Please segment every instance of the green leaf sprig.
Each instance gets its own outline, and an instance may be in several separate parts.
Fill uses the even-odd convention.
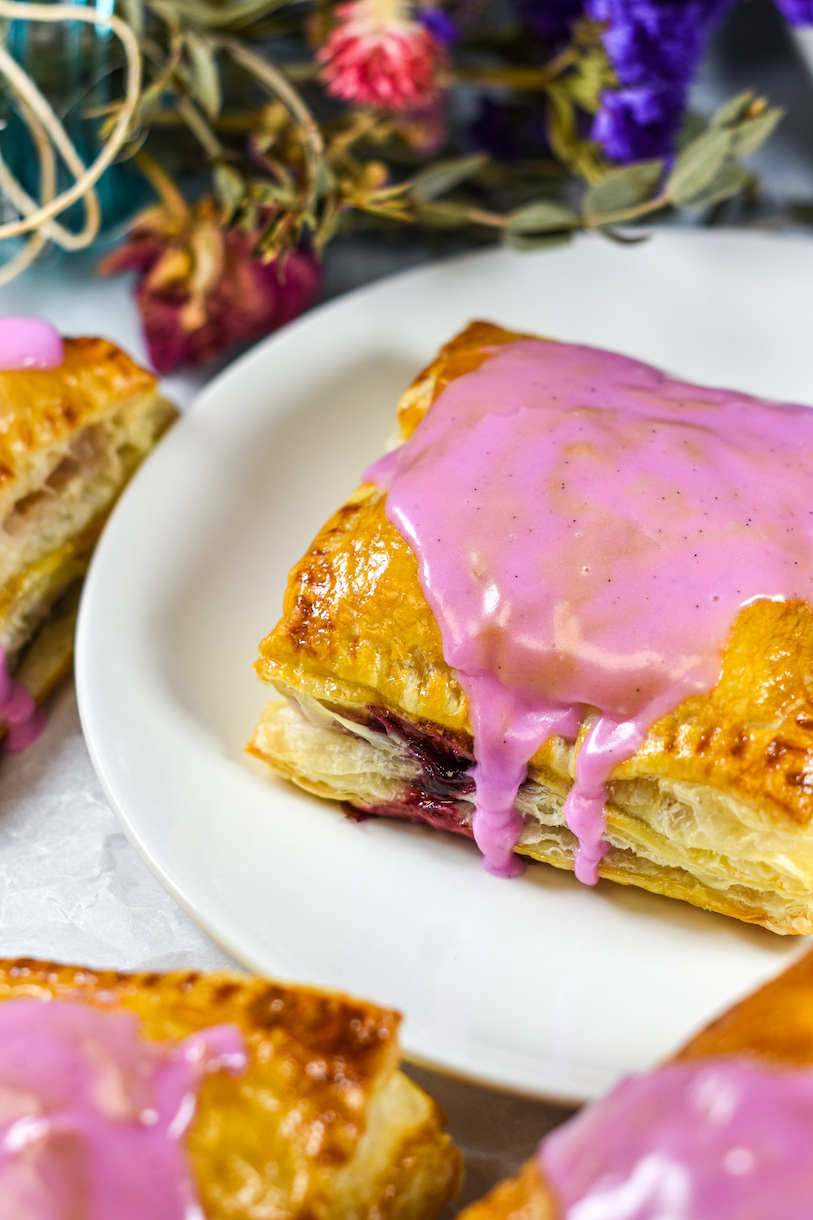
[[[672,166],[659,158],[618,168],[608,168],[584,193],[579,210],[544,199],[518,209],[506,216],[501,227],[503,241],[512,248],[528,250],[567,240],[578,230],[596,230],[616,239],[625,240],[625,235],[617,230],[669,209],[704,209],[737,195],[753,180],[753,174],[740,160],[753,155],[770,135],[784,114],[780,107],[769,107],[764,100],[747,91],[728,101],[713,114],[705,130],[686,142]]]
[[[585,135],[605,91],[617,84],[602,44],[602,27],[589,19],[575,23],[571,43],[546,60],[530,50],[521,29],[508,26],[478,43],[475,33],[451,55],[441,82],[445,89],[496,88],[519,109],[533,107],[546,125],[550,156],[501,163],[485,154],[455,151],[453,137],[439,154],[422,151],[405,117],[362,108],[342,107],[324,96],[312,50],[323,40],[332,19],[330,0],[120,0],[117,9],[136,37],[141,55],[141,84],[123,155],[135,156],[166,199],[186,177],[201,182],[201,169],[209,172],[220,225],[237,225],[256,236],[256,255],[269,261],[306,242],[320,250],[341,230],[354,224],[409,225],[464,232],[523,252],[565,243],[578,231],[596,231],[619,242],[641,240],[641,224],[669,210],[711,208],[750,187],[756,179],[744,163],[772,133],[783,112],[748,91],[726,103],[686,139],[673,163],[658,158],[620,167],[607,162],[597,144]],[[100,137],[114,129],[122,104],[112,102],[87,113],[100,121]]]

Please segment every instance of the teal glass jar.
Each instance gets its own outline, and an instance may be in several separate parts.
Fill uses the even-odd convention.
[[[85,165],[90,164],[100,150],[100,111],[122,97],[122,58],[119,42],[103,22],[69,21],[56,23],[16,20],[7,25],[6,46],[51,104]],[[148,190],[141,174],[127,160],[112,164],[95,186],[102,210],[102,236],[128,219],[147,197]],[[38,159],[28,130],[8,91],[0,95],[4,125],[0,135],[0,148],[9,167],[31,196],[39,197]],[[115,0],[67,0],[72,6],[96,9],[101,19],[113,12]],[[82,226],[82,204],[77,204],[59,218],[72,229]],[[60,159],[57,185],[59,192],[70,186],[73,180]]]

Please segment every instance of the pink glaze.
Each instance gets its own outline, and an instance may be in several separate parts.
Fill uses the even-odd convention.
[[[576,760],[574,784],[565,804],[566,821],[577,836],[576,876],[592,885],[605,850],[605,785],[614,767],[636,751],[652,724],[688,696],[709,691],[719,678],[722,651],[739,609],[757,598],[813,600],[813,410],[682,383],[632,359],[590,348],[525,340],[497,348],[480,368],[449,383],[408,442],[376,463],[366,475],[387,490],[387,515],[416,552],[423,591],[441,629],[445,659],[457,670],[474,732],[476,803],[473,831],[490,871],[506,876],[521,870],[512,852],[523,824],[514,802],[532,756],[552,734],[573,739],[585,708],[597,710]]]
[[[58,367],[64,362],[64,347],[62,338],[56,329],[40,318],[20,316],[0,316],[0,371],[17,370],[44,370]]]
[[[125,1010],[104,1010],[74,1001],[22,999],[0,1003],[0,1216],[22,1220],[203,1220],[193,1175],[182,1140],[195,1117],[197,1092],[206,1076],[219,1070],[241,1075],[248,1063],[242,1033],[233,1025],[215,1026],[176,1043],[149,1042],[139,1037],[139,1018]]]
[[[0,723],[6,726],[7,732],[2,741],[2,749],[8,752],[18,752],[27,748],[39,735],[45,726],[45,717],[28,690],[10,676],[2,647],[0,647]]]
[[[723,1059],[671,1065],[649,1075],[627,1078],[607,1096],[546,1137],[539,1149],[539,1165],[557,1200],[560,1220],[809,1220],[813,1210],[813,1070],[771,1070],[743,1061]]]

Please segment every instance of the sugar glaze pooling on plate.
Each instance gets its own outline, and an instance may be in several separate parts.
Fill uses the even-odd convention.
[[[139,1037],[139,1021],[134,1013],[63,1000],[13,999],[0,1003],[0,1189],[5,1215],[44,1220],[67,1216],[91,1220],[196,1220],[202,1217],[193,1173],[182,1141],[196,1114],[196,1095],[206,1076],[220,1070],[242,1075],[248,1065],[245,1044],[238,1027],[226,1024],[200,1031],[175,1044],[147,1041]]]
[[[707,1062],[669,1065],[651,1074],[626,1078],[611,1093],[544,1138],[538,1153],[540,1169],[555,1194],[560,1220],[741,1220],[745,1217],[780,1217],[784,1220],[808,1220],[813,1192],[813,1070],[773,1070],[742,1060],[721,1058]]]
[[[48,370],[58,367],[64,362],[64,347],[62,337],[50,324],[39,318],[22,316],[0,317],[0,371]],[[1,748],[11,752],[23,750],[37,738],[44,727],[45,717],[28,691],[10,676],[4,652],[0,647],[0,720],[8,729]]]
[[[813,600],[813,460],[813,410],[683,383],[631,358],[581,346],[520,339],[494,350],[481,366],[446,385],[408,442],[375,463],[365,475],[387,491],[386,513],[416,554],[423,592],[440,628],[445,659],[456,671],[467,700],[474,737],[476,803],[472,829],[489,872],[512,876],[523,868],[513,852],[523,825],[514,803],[532,756],[553,734],[574,740],[586,709],[596,709],[576,758],[574,782],[563,812],[577,840],[575,875],[593,885],[606,849],[606,784],[615,766],[635,753],[653,724],[689,696],[710,692],[719,677],[723,650],[739,609],[759,598]]]

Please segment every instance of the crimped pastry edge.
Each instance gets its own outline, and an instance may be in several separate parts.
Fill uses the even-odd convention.
[[[64,358],[59,366],[48,370],[24,369],[0,371],[0,517],[4,517],[13,501],[30,489],[29,482],[39,483],[40,460],[42,453],[62,444],[76,431],[129,400],[156,394],[157,378],[111,341],[97,337],[64,337]]]
[[[0,960],[0,1003],[16,996],[71,999],[106,1007],[119,1005],[137,1013],[143,1037],[180,1039],[197,1030],[225,1021],[237,1023],[246,1038],[251,1063],[246,1077],[234,1078],[221,1073],[207,1079],[200,1092],[197,1117],[186,1139],[208,1220],[357,1220],[430,1220],[460,1187],[462,1160],[443,1128],[444,1116],[434,1101],[398,1069],[398,1013],[334,992],[223,971],[120,972],[22,958]],[[257,1134],[257,1116],[269,1124],[262,1134],[260,1162],[268,1175],[275,1152],[278,1178],[260,1182],[248,1156],[234,1155],[234,1127],[245,1109],[244,1126]]]

